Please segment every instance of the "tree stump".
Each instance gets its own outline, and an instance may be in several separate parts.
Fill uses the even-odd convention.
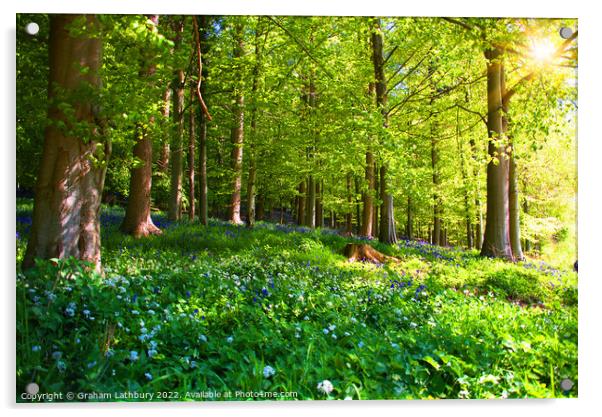
[[[358,261],[369,262],[375,263],[382,264],[388,261],[399,262],[397,258],[386,255],[378,251],[369,245],[367,244],[348,243],[344,248],[343,252],[350,262]]]

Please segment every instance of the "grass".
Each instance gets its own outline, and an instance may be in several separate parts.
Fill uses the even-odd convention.
[[[207,227],[185,221],[170,224],[161,214],[154,219],[164,230],[163,235],[136,240],[118,233],[123,210],[104,208],[102,218],[102,233],[104,277],[90,274],[76,261],[42,262],[26,275],[17,267],[17,393],[29,382],[39,383],[42,392],[56,391],[91,392],[172,392],[164,400],[254,399],[236,392],[296,392],[296,399],[514,398],[577,396],[577,274],[555,269],[541,263],[514,264],[479,257],[476,252],[432,246],[422,242],[404,241],[394,247],[371,242],[380,251],[402,259],[399,264],[378,265],[347,262],[341,253],[346,243],[357,239],[342,237],[329,230],[319,231],[261,223],[252,230],[213,220]],[[22,259],[30,222],[31,202],[17,201],[17,264]],[[230,391],[232,397],[196,397],[187,393]],[[559,389],[560,382],[568,377],[576,384],[568,393]],[[325,379],[331,382],[334,390],[325,394],[316,388]],[[267,365],[276,373],[264,376]]]

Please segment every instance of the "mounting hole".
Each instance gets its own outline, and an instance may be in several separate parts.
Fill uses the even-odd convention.
[[[39,391],[39,385],[33,382],[28,384],[27,385],[25,389],[25,390],[27,394],[34,395],[38,393]]]
[[[25,28],[26,33],[30,35],[36,35],[39,31],[39,26],[38,24],[34,22],[31,22],[27,24]]]
[[[571,28],[567,27],[562,27],[559,32],[561,37],[564,39],[568,39],[569,38],[573,35],[573,31]]]
[[[567,379],[562,380],[560,384],[561,389],[566,392],[570,390],[571,390],[574,385],[574,384],[571,379],[565,378]]]

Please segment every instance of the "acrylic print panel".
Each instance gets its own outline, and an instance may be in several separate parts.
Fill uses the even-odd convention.
[[[578,396],[576,208],[577,19],[155,15],[67,15],[17,14],[16,402],[180,401],[561,398]]]

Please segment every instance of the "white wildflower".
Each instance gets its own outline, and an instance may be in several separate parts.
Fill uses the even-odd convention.
[[[333,387],[332,383],[328,380],[324,380],[320,382],[319,382],[317,386],[318,391],[322,393],[327,395],[331,393],[334,387]]]

